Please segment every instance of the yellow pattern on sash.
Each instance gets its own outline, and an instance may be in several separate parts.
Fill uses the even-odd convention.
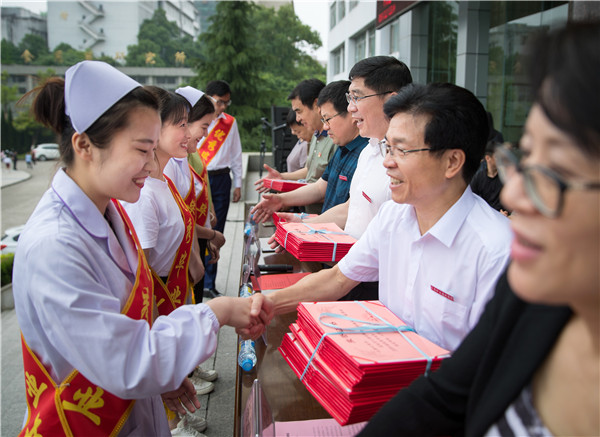
[[[76,391],[72,399],[79,402],[76,404],[63,400],[62,405],[65,410],[77,412],[83,414],[99,427],[101,421],[100,417],[88,410],[102,408],[104,405],[104,401],[102,398],[104,391],[101,387],[96,387],[96,391],[92,394],[92,390],[89,386],[84,394],[80,389]]]
[[[25,374],[26,377],[27,393],[34,398],[32,403],[33,407],[37,409],[40,396],[46,390],[48,386],[43,382],[38,388],[36,377],[34,375],[30,374],[26,371]]]

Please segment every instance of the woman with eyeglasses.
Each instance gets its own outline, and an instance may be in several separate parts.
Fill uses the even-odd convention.
[[[511,224],[514,234],[511,251],[512,262],[498,283],[495,296],[489,303],[479,322],[451,357],[432,375],[418,379],[408,388],[401,391],[376,414],[362,431],[361,436],[402,435],[537,435],[600,435],[600,272],[600,101],[596,82],[600,74],[600,23],[574,24],[537,40],[533,47],[532,81],[535,100],[526,122],[519,155],[508,149],[497,150],[497,166],[505,183],[500,200],[514,212]]]

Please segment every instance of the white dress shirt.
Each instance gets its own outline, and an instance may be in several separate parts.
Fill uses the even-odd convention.
[[[169,430],[160,394],[178,388],[186,376],[200,363],[208,358],[216,348],[219,323],[211,309],[204,304],[182,306],[167,316],[158,317],[151,328],[145,321],[132,319],[120,313],[131,292],[137,266],[137,253],[127,237],[120,216],[111,203],[106,210],[115,233],[94,204],[64,171],[60,170],[33,213],[20,237],[14,265],[13,288],[17,318],[26,341],[56,382],[60,383],[74,368],[93,383],[124,399],[137,399],[119,436],[170,436]]]
[[[228,135],[223,144],[218,151],[207,167],[207,171],[212,171],[222,169],[229,167],[233,174],[233,188],[241,188],[242,184],[242,149],[240,137],[237,124],[237,120],[234,119],[232,126]],[[208,131],[209,133],[216,124],[219,118],[226,118],[222,113],[218,118],[214,119],[209,126]],[[205,136],[198,144],[198,148],[202,145],[206,138]]]
[[[358,159],[356,169],[350,185],[350,194],[345,232],[358,239],[365,231],[370,222],[377,213],[382,204],[391,198],[390,180],[383,165],[384,157],[380,150],[377,139],[371,138],[368,145],[363,150]]]
[[[161,277],[167,276],[172,266],[177,251],[184,237],[185,227],[179,207],[172,194],[166,181],[148,177],[145,181],[144,186],[141,191],[140,199],[136,203],[121,202],[128,214],[134,226],[143,249],[149,249],[147,256],[149,265]]]
[[[379,299],[399,317],[423,336],[444,348],[454,350],[477,322],[487,302],[493,294],[497,279],[506,267],[509,258],[511,235],[508,219],[467,188],[462,196],[430,230],[421,236],[414,209],[411,205],[399,204],[389,201],[384,204],[363,235],[338,264],[342,273],[350,279],[363,282],[379,280]]]

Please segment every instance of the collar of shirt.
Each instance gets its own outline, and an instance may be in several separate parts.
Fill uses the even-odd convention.
[[[125,271],[131,271],[122,248],[113,233],[109,229],[109,224],[92,201],[70,177],[69,177],[62,168],[55,176],[52,182],[52,189],[71,213],[73,217],[84,230],[93,237],[107,240],[107,246],[111,256],[118,265]],[[111,212],[111,218],[115,216]],[[112,211],[109,204],[109,211]]]
[[[358,136],[346,145],[340,148],[342,151],[342,153],[347,153],[365,144],[368,140],[367,138],[361,137],[359,134]]]
[[[320,132],[317,129],[314,133],[314,135],[317,139],[317,140],[321,138],[322,137],[328,137],[327,129]]]
[[[467,187],[459,199],[438,221],[425,235],[430,234],[448,247],[450,247],[469,213],[475,204],[472,191],[469,185]]]

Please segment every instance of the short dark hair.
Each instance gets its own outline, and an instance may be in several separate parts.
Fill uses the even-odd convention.
[[[408,67],[396,58],[392,56],[373,56],[362,60],[356,63],[349,72],[349,79],[363,78],[365,86],[373,90],[377,93],[384,93],[390,91],[398,91],[404,86],[412,82],[412,76]]]
[[[158,102],[162,125],[165,125],[165,123],[176,124],[183,120],[187,121],[191,106],[188,100],[182,96],[176,93],[156,86],[147,85],[143,87],[151,92],[156,98]]]
[[[286,124],[290,127],[297,125],[300,125],[300,122],[299,124],[296,117],[296,113],[290,108],[287,114],[286,119]]]
[[[530,63],[530,75],[535,103],[539,104],[544,113],[553,124],[573,138],[583,153],[593,157],[600,157],[600,102],[598,96],[597,82],[600,69],[600,56],[597,45],[600,41],[600,21],[570,23],[564,28],[550,33],[537,36],[529,45]]]
[[[312,79],[307,79],[300,82],[296,86],[288,96],[287,99],[292,100],[295,98],[299,98],[303,105],[312,108],[314,102],[318,97],[320,91],[326,86],[322,81],[315,78],[310,78]]]
[[[205,93],[210,96],[214,96],[215,95],[221,97],[227,94],[231,94],[231,90],[230,86],[226,81],[222,80],[215,80],[208,82],[206,86]]]
[[[399,113],[406,113],[416,116],[425,116],[430,118],[425,127],[424,138],[425,145],[431,148],[433,153],[440,152],[450,149],[462,149],[465,154],[465,161],[462,171],[463,178],[468,185],[477,170],[484,155],[489,130],[486,112],[483,106],[473,94],[464,88],[448,83],[431,83],[427,85],[410,84],[404,87],[384,104],[384,112],[389,119]]]
[[[318,98],[317,105],[320,106],[326,103],[331,103],[337,112],[344,115],[347,111],[348,103],[346,97],[346,92],[347,94],[351,82],[346,80],[340,80],[327,84],[320,92]]]
[[[205,94],[200,98],[192,108],[189,113],[188,118],[188,122],[192,123],[199,120],[207,114],[211,114],[216,112],[214,105],[211,99]]]

